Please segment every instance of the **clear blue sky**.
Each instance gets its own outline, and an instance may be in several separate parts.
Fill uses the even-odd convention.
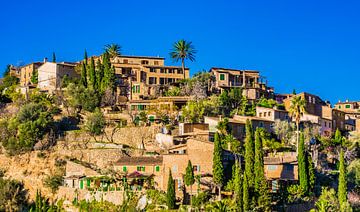
[[[340,99],[360,100],[360,1],[311,0],[295,1],[286,0],[216,1],[173,1],[169,0],[159,1],[89,1],[64,0],[60,1],[19,1],[3,1],[0,8],[0,64],[1,72],[9,64],[27,63],[41,60],[45,57],[51,58],[52,52],[56,52],[57,61],[73,61],[82,59],[85,47],[90,55],[101,54],[104,44],[117,43],[123,47],[123,54],[134,55],[162,56],[167,58],[173,42],[183,38],[193,42],[198,51],[196,62],[188,63],[192,74],[203,69],[208,70],[211,66],[260,70],[262,75],[266,76],[270,85],[275,87],[275,91],[279,93],[292,92],[294,87],[298,92],[304,91],[316,94],[333,103]],[[172,61],[167,59],[165,64],[172,65]]]

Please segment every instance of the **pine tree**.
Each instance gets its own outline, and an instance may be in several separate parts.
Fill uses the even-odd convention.
[[[300,135],[298,154],[298,160],[299,176],[300,186],[303,192],[307,193],[308,191],[308,182],[306,164],[306,158],[304,142],[304,135],[302,132]]]
[[[249,210],[250,196],[249,187],[248,182],[249,182],[247,177],[246,174],[247,173],[244,173],[243,184],[243,211],[245,211],[245,212]]]
[[[166,204],[167,202],[168,209],[174,209],[176,205],[176,199],[175,188],[175,184],[174,180],[172,176],[171,170],[169,170],[169,176],[167,188],[166,199]]]
[[[234,166],[233,178],[234,188],[235,200],[237,207],[240,210],[238,211],[242,211],[243,203],[243,195],[242,191],[243,189],[241,167],[239,163],[239,161],[236,161]]]
[[[255,191],[257,191],[258,192],[261,186],[262,181],[264,177],[264,165],[263,156],[262,141],[260,133],[260,128],[257,128],[255,132],[255,155],[254,170],[255,176],[254,185]]]
[[[314,164],[312,160],[312,158],[310,154],[308,154],[307,159],[307,168],[308,172],[309,188],[309,192],[313,192],[315,184],[316,177],[315,176],[315,171]]]
[[[85,87],[87,87],[87,73],[86,66],[85,62],[82,62],[81,65],[81,80],[80,78],[81,84]]]
[[[219,199],[221,199],[221,187],[223,186],[224,180],[224,168],[222,162],[222,150],[220,138],[218,133],[215,133],[214,142],[213,162],[213,182],[217,185],[219,192]]]
[[[342,206],[347,203],[347,186],[346,171],[346,167],[344,157],[344,151],[341,149],[339,161],[339,175],[338,182],[339,180],[338,187],[338,197],[340,205],[341,206],[343,212],[343,208]]]
[[[94,58],[92,57],[91,56],[90,64],[88,69],[89,71],[88,70],[89,78],[89,83],[88,81],[89,87],[90,87],[95,90],[97,89],[96,75],[95,66]]]
[[[255,146],[254,144],[252,126],[250,120],[246,120],[246,129],[245,148],[245,172],[247,176],[247,178],[249,182],[248,183],[249,188],[252,188],[254,185],[254,150]]]
[[[190,191],[192,194],[192,186],[195,182],[195,178],[192,164],[190,160],[188,162],[188,167],[187,165],[186,172],[184,178],[185,184],[186,186],[190,186]]]
[[[55,52],[53,52],[52,57],[52,62],[55,63],[56,63],[56,57]]]

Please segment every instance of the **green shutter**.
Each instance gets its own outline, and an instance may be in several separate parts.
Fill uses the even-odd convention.
[[[155,167],[156,172],[159,172],[160,171],[160,167],[158,166]]]
[[[145,166],[143,166],[142,169],[142,171],[145,171]]]
[[[87,187],[90,187],[90,183],[91,183],[90,179],[87,179]]]
[[[127,167],[125,166],[123,166],[123,171],[126,172],[127,171]]]
[[[225,80],[225,75],[224,74],[220,74],[220,80]]]
[[[83,180],[80,180],[80,189],[83,189]]]
[[[346,105],[345,108],[350,108],[350,105]]]
[[[149,116],[149,120],[150,122],[154,122],[155,121],[155,117],[153,116]]]
[[[137,91],[135,92],[140,93],[140,85],[137,85],[136,89]]]

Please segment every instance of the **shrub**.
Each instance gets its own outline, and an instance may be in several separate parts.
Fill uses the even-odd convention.
[[[196,207],[200,207],[206,204],[209,200],[211,196],[206,192],[201,192],[195,196],[193,196],[191,200],[192,206]]]
[[[59,174],[56,174],[49,176],[44,180],[44,184],[47,188],[52,189],[50,190],[54,193],[58,190],[59,186],[61,186],[63,183],[63,176]]]

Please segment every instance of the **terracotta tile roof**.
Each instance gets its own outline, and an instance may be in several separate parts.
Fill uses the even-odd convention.
[[[295,164],[293,163],[297,164],[297,160],[296,157],[264,157],[264,163],[265,165],[272,164],[283,164],[290,163]]]
[[[163,157],[161,156],[149,157],[143,156],[145,157],[123,157],[121,158],[116,162],[113,164],[119,166],[126,165],[161,165],[163,161]]]

